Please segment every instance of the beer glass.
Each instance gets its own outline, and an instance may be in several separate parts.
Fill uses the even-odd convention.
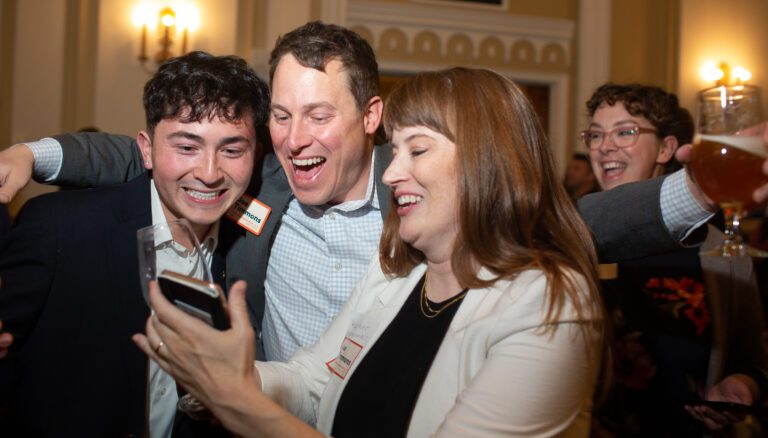
[[[190,276],[211,283],[212,277],[210,270],[196,237],[187,219],[178,219],[145,227],[137,231],[137,236],[139,263],[142,291],[148,304],[148,285],[151,280],[156,280],[158,274],[166,269]]]
[[[698,93],[697,112],[697,125],[692,158],[688,168],[697,184],[710,199],[720,205],[725,217],[725,238],[721,245],[706,255],[726,257],[743,256],[768,257],[768,253],[750,247],[743,242],[739,230],[740,221],[749,209],[753,207],[752,191],[767,180],[761,169],[763,161],[768,157],[764,144],[765,138],[765,125],[761,123],[761,105],[759,88],[745,85],[711,87]]]
[[[178,219],[167,222],[152,225],[138,230],[137,235],[139,262],[142,290],[148,303],[148,288],[150,280],[156,280],[159,273],[166,269],[202,280],[208,283],[212,282],[210,267],[198,241],[187,219]],[[185,394],[179,398],[177,408],[193,417],[205,411],[205,407],[189,394]]]

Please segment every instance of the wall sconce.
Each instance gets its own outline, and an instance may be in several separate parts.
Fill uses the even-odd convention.
[[[186,3],[163,4],[151,3],[143,3],[134,8],[133,17],[134,23],[141,28],[141,36],[139,60],[143,63],[149,59],[147,52],[147,42],[150,29],[156,30],[158,38],[159,49],[153,57],[158,66],[175,55],[172,50],[173,45],[179,34],[181,35],[181,45],[179,55],[187,53],[189,34],[200,26],[199,10],[193,5]]]
[[[746,82],[752,77],[751,72],[743,67],[739,66],[732,68],[727,63],[723,62],[717,65],[711,61],[704,64],[700,72],[702,78],[706,81],[711,82],[715,82],[715,86],[732,85],[738,85]]]

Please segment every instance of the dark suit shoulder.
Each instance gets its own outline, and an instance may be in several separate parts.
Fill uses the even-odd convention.
[[[599,258],[602,263],[608,263],[636,258],[680,249],[680,243],[671,236],[664,223],[660,205],[660,194],[664,177],[625,184],[609,190],[584,196],[578,201],[577,206],[583,218],[592,231],[597,245]]]
[[[59,223],[64,222],[82,220],[91,221],[94,215],[98,217],[103,216],[107,211],[111,210],[118,216],[145,214],[150,208],[149,201],[149,178],[145,175],[141,175],[130,182],[110,187],[78,190],[69,190],[47,193],[29,200],[20,211],[17,222],[48,220]]]
[[[274,183],[278,181],[281,185],[284,184],[286,189],[290,190],[287,184],[287,178],[281,164],[274,153],[269,153],[264,156],[264,158],[262,162],[261,173],[260,172],[262,182]]]

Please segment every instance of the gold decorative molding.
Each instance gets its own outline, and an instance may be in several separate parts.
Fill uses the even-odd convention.
[[[554,72],[568,72],[571,67],[571,48],[575,23],[569,20],[517,16],[484,10],[462,10],[459,15],[455,10],[428,4],[415,4],[360,0],[350,0],[347,15],[347,25],[365,37],[374,48],[381,63],[386,65],[388,61],[405,62],[417,60],[421,63],[480,65],[497,68],[521,68]]]
[[[568,136],[571,80],[575,67],[573,57],[575,23],[571,20],[512,15],[483,9],[463,9],[459,11],[433,4],[399,3],[368,0],[347,0],[346,25],[364,37],[375,48],[381,72],[397,75],[458,65],[464,65],[491,68],[522,83],[545,85],[549,88],[548,134],[558,165],[564,168],[568,155],[568,146],[571,141]]]

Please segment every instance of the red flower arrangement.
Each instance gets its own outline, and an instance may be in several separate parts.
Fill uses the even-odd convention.
[[[694,324],[697,334],[702,334],[710,322],[710,316],[703,284],[687,277],[683,277],[678,280],[666,277],[662,278],[653,277],[646,282],[644,292],[649,293],[655,301],[661,302],[661,308],[670,312],[676,317],[684,316]]]

